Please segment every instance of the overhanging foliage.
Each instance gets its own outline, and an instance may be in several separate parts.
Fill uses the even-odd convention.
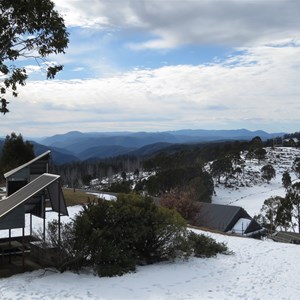
[[[1,104],[0,108],[0,112],[4,114],[8,112],[7,92],[17,98],[17,85],[25,85],[28,75],[24,66],[16,66],[16,62],[22,58],[29,59],[34,59],[40,67],[46,69],[46,77],[50,79],[55,77],[56,73],[62,70],[62,65],[47,62],[46,57],[52,54],[64,53],[68,43],[68,34],[63,19],[54,8],[54,3],[49,0],[0,0],[0,12],[1,16],[0,21],[0,100]]]

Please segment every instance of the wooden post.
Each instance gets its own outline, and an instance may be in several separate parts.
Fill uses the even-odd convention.
[[[30,239],[32,236],[32,213],[30,213]]]
[[[58,179],[57,183],[58,189],[58,242],[60,246],[61,238],[61,207],[60,190],[60,182]]]
[[[242,235],[244,235],[243,222],[242,223]]]
[[[46,215],[45,200],[45,195],[43,195],[42,198],[42,203],[44,212],[43,215],[43,240],[45,243],[46,235]]]
[[[9,248],[10,250],[11,246],[11,230],[9,227]],[[11,251],[9,250],[9,260],[9,264],[11,264]]]
[[[25,236],[24,238],[25,234],[25,229],[23,226],[22,231],[22,266],[24,272],[25,270]]]

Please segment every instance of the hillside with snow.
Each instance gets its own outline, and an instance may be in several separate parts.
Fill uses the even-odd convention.
[[[274,148],[265,148],[267,152],[265,160],[259,161],[255,159],[251,160],[247,159],[245,153],[241,154],[244,161],[244,175],[229,183],[232,187],[225,187],[224,184],[217,184],[215,179],[215,194],[212,199],[212,203],[234,205],[243,207],[251,216],[253,216],[259,213],[264,201],[271,196],[285,196],[285,190],[282,185],[282,175],[284,171],[288,171],[293,182],[297,180],[296,175],[292,169],[293,163],[297,157],[300,157],[300,149],[285,147],[278,147]],[[267,164],[271,164],[276,171],[276,177],[268,183],[261,178],[260,169]]]
[[[88,270],[83,271],[79,274],[68,272],[61,274],[53,270],[41,270],[14,276],[0,280],[0,300],[59,299],[96,299],[101,300],[124,299],[162,299],[250,299],[298,299],[300,291],[298,276],[300,267],[299,257],[300,245],[277,243],[270,240],[257,240],[249,238],[203,232],[221,242],[226,242],[233,255],[219,255],[214,258],[192,258],[187,261],[170,262],[138,267],[136,272],[119,277],[107,278],[100,278],[94,275]],[[258,213],[265,199],[271,196],[284,196],[285,192],[281,182],[282,174],[285,170],[289,171],[292,179],[296,181],[296,177],[292,170],[292,164],[296,157],[300,157],[300,150],[292,148],[268,148],[266,160],[261,162],[245,159],[244,168],[244,176],[230,183],[229,187],[225,187],[223,183],[215,187],[216,193],[213,198],[213,203],[218,203],[241,206],[247,210],[252,216]],[[276,170],[276,178],[269,183],[264,182],[260,176],[260,168],[270,161]],[[80,207],[76,206],[69,208],[70,217],[62,217],[65,223],[77,213]],[[35,230],[42,226],[42,219],[33,218]],[[57,216],[53,213],[47,213],[47,221]],[[26,224],[29,231],[29,219]],[[12,234],[19,235],[18,231]]]
[[[148,300],[191,299],[189,300],[209,299],[298,299],[300,290],[298,279],[300,263],[298,258],[300,245],[277,243],[267,240],[260,240],[209,233],[205,233],[221,242],[226,242],[230,250],[235,252],[231,255],[219,255],[214,258],[193,258],[187,261],[170,262],[138,267],[136,272],[113,278],[99,278],[87,270],[79,274],[68,272],[61,274],[53,270],[41,270],[14,276],[0,280],[0,300],[24,300],[41,299],[48,300],[71,299],[84,300],[88,299],[109,300],[138,300],[143,299]],[[74,206],[70,211],[71,217],[80,208]],[[38,222],[37,217],[33,221]]]

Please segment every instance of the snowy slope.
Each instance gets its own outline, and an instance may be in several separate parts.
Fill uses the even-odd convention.
[[[274,149],[270,148],[265,148],[267,152],[266,160],[259,162],[253,159],[252,161],[245,159],[245,167],[244,171],[245,175],[241,177],[237,184],[233,184],[233,188],[225,188],[223,184],[219,185],[215,184],[215,189],[216,195],[213,196],[212,202],[218,204],[226,204],[240,206],[244,208],[251,216],[253,216],[259,213],[264,201],[271,196],[285,196],[285,190],[282,185],[282,175],[284,171],[288,171],[293,181],[298,180],[292,169],[292,165],[296,157],[300,157],[300,150],[295,148],[279,147]],[[270,183],[263,181],[260,176],[260,170],[266,163],[271,163],[276,171],[276,178],[272,179]]]
[[[299,256],[300,246],[287,244],[279,244],[269,241],[265,241],[207,233],[219,241],[228,243],[229,248],[234,251],[234,255],[219,255],[215,258],[204,259],[198,258],[193,258],[188,261],[178,261],[174,263],[163,263],[154,265],[139,267],[136,273],[127,274],[121,277],[107,278],[99,278],[88,272],[78,274],[67,272],[62,274],[51,271],[42,270],[15,276],[0,280],[0,300],[6,300],[10,299],[18,300],[45,299],[43,300],[74,299],[82,300],[89,299],[126,299],[130,300],[141,299],[224,299],[298,299],[300,291],[298,276],[300,267]]]
[[[68,272],[61,274],[51,271],[42,270],[15,276],[0,280],[0,300],[12,299],[16,300],[43,299],[47,300],[70,299],[84,300],[89,299],[109,300],[118,299],[156,299],[260,299],[298,299],[300,291],[299,277],[300,262],[299,258],[300,246],[296,245],[276,243],[269,240],[257,240],[210,233],[205,233],[221,242],[226,242],[233,255],[219,255],[215,258],[204,259],[193,258],[188,261],[179,261],[172,263],[163,263],[154,265],[139,267],[136,273],[127,274],[121,277],[107,278],[99,278],[86,271],[79,274]],[[270,196],[277,195],[284,196],[284,190],[281,185],[281,176],[285,169],[290,169],[292,162],[296,156],[300,156],[299,150],[286,148],[279,148],[268,151],[268,160],[277,159],[274,163],[278,176],[268,184],[257,178],[257,185],[246,184],[241,180],[240,185],[230,189],[226,189],[221,185],[216,188],[216,195],[213,200],[216,203],[223,203],[243,206],[251,215],[258,213],[264,200]],[[254,164],[246,161],[245,171],[255,174],[264,165]],[[80,206],[70,208],[70,217],[74,216],[80,208]],[[40,219],[34,218],[34,228],[40,227],[42,223]],[[57,216],[50,212],[47,216],[48,221]],[[69,220],[64,216],[63,221]]]

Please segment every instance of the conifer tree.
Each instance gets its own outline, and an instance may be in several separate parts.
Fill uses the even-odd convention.
[[[1,160],[0,159],[1,173],[5,173],[29,161],[35,157],[33,146],[30,142],[24,141],[21,134],[18,135],[12,131],[11,135],[7,135],[3,146]]]
[[[268,164],[264,166],[261,169],[261,175],[263,179],[265,179],[267,182],[271,182],[269,181],[276,176],[276,171],[272,165]]]
[[[300,234],[300,182],[296,182],[298,183],[294,183],[288,190],[288,191],[286,195],[287,202],[291,205],[292,211],[292,215],[294,219],[295,221],[296,219],[296,226],[298,227],[298,231]]]
[[[285,171],[282,176],[282,181],[283,187],[287,190],[290,185],[291,187],[291,177],[288,171]]]

